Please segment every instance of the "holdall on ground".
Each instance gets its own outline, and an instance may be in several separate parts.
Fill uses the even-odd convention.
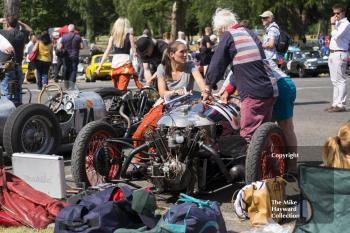
[[[311,219],[304,225],[297,224],[293,232],[300,233],[308,232],[327,233],[332,233],[349,232],[350,226],[349,218],[350,219],[350,169],[343,169],[326,167],[301,165],[299,168],[299,187],[301,188],[303,196],[310,202],[312,208]]]
[[[271,203],[269,194],[268,190],[264,181],[255,183],[259,183],[259,186],[253,182],[252,186],[251,186],[244,190],[244,200],[247,205],[247,210],[250,222],[254,225],[267,224],[269,220],[271,217]]]
[[[282,220],[283,212],[281,212],[285,206],[284,202],[286,199],[285,189],[287,184],[287,181],[281,177],[276,177],[274,178],[266,179],[262,181],[253,182],[253,183],[245,186],[239,191],[236,198],[234,202],[234,210],[237,216],[242,219],[249,219],[253,225],[262,224],[266,224],[271,217],[275,222],[279,222]]]
[[[224,220],[218,203],[210,201],[205,201],[191,197],[182,193],[175,206],[171,207],[164,216],[165,223],[163,227],[170,232],[198,233],[214,233],[218,232],[223,233],[227,232]]]
[[[18,177],[6,171],[4,167],[0,171],[0,207],[2,212],[0,215],[0,225],[18,225],[18,223],[37,229],[44,228],[54,221],[55,218],[58,214],[66,205],[66,203],[58,201],[41,192],[34,189]]]
[[[223,233],[227,232],[224,220],[217,202],[205,201],[198,199],[192,197],[184,194],[180,194],[180,198],[175,205],[170,208],[161,218],[156,226],[150,230],[145,227],[137,229],[119,229],[113,232],[115,233]]]
[[[63,209],[56,218],[54,233],[68,233],[72,232],[89,233],[108,233],[112,232],[116,229],[123,227],[128,228],[137,228],[144,225],[136,212],[132,210],[131,202],[132,196],[132,191],[126,186],[122,186],[118,187],[112,187],[85,197],[76,205],[72,205]]]
[[[250,184],[246,185],[241,189],[240,189],[234,202],[234,210],[236,215],[241,219],[249,219],[248,210],[251,204],[252,200],[252,190],[255,189],[259,190],[262,189],[266,189],[265,182],[261,181],[257,181]]]
[[[66,201],[71,205],[80,203],[84,198],[93,194],[97,192],[103,191],[107,189],[112,188],[119,187],[118,185],[110,183],[104,183],[96,186],[89,187],[83,191],[73,195],[69,196]],[[132,192],[126,185],[125,188],[118,189],[118,190],[114,192],[112,199],[113,200],[119,200],[123,199],[123,195],[124,196],[128,197],[124,199],[132,200]]]
[[[288,183],[284,178],[280,177],[274,177],[276,178],[272,178],[264,180],[265,182],[266,187],[268,191],[270,201],[271,209],[271,218],[278,223],[282,221],[283,219],[282,217],[285,212],[284,211],[286,207],[285,201],[286,199],[286,191],[285,191],[287,183]]]

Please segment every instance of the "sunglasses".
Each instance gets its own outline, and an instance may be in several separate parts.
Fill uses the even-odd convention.
[[[266,20],[270,17],[263,17],[260,19],[265,20]]]

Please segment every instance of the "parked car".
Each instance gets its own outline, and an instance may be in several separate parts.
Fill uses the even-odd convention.
[[[88,59],[89,61],[89,56],[87,55],[80,55],[79,58],[78,69],[77,71],[78,75],[84,75],[85,73],[85,71],[89,64]]]
[[[101,60],[103,55],[102,54],[98,55],[95,55],[92,57],[90,65],[86,68],[86,82],[93,82],[97,80],[95,79],[110,79],[111,71],[111,65],[113,57],[112,55],[108,55],[108,57],[107,59],[102,66],[102,67],[98,76],[96,73],[96,71]]]
[[[22,64],[22,68],[23,78],[26,72],[27,72],[29,63],[24,60]],[[31,70],[28,77],[28,81],[31,82],[35,83],[36,81],[35,75],[34,74],[34,70]]]
[[[287,51],[285,56],[284,63],[281,67],[287,74],[300,76],[298,77],[302,78],[308,76],[317,76],[322,73],[329,73],[328,62],[328,56],[324,56],[322,57],[319,51],[306,50],[304,51]]]

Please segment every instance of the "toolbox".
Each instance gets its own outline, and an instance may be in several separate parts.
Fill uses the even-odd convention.
[[[64,160],[62,156],[50,155],[35,154],[27,153],[13,153],[12,159],[13,173],[22,179],[26,182],[31,186],[36,189],[47,194],[52,197],[61,199],[66,197],[66,186],[64,168]]]

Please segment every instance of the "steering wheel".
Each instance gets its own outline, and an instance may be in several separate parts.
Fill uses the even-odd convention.
[[[56,112],[59,108],[62,103],[63,99],[63,91],[61,87],[59,85],[55,84],[48,84],[47,86],[46,84],[39,94],[38,99],[38,103],[42,104],[46,104],[48,102],[42,102],[42,97],[45,92],[54,91],[58,92],[57,93],[57,94],[51,96],[53,97],[48,99],[49,103],[49,108],[54,112]],[[54,88],[56,89],[49,89],[51,88],[55,87]]]

